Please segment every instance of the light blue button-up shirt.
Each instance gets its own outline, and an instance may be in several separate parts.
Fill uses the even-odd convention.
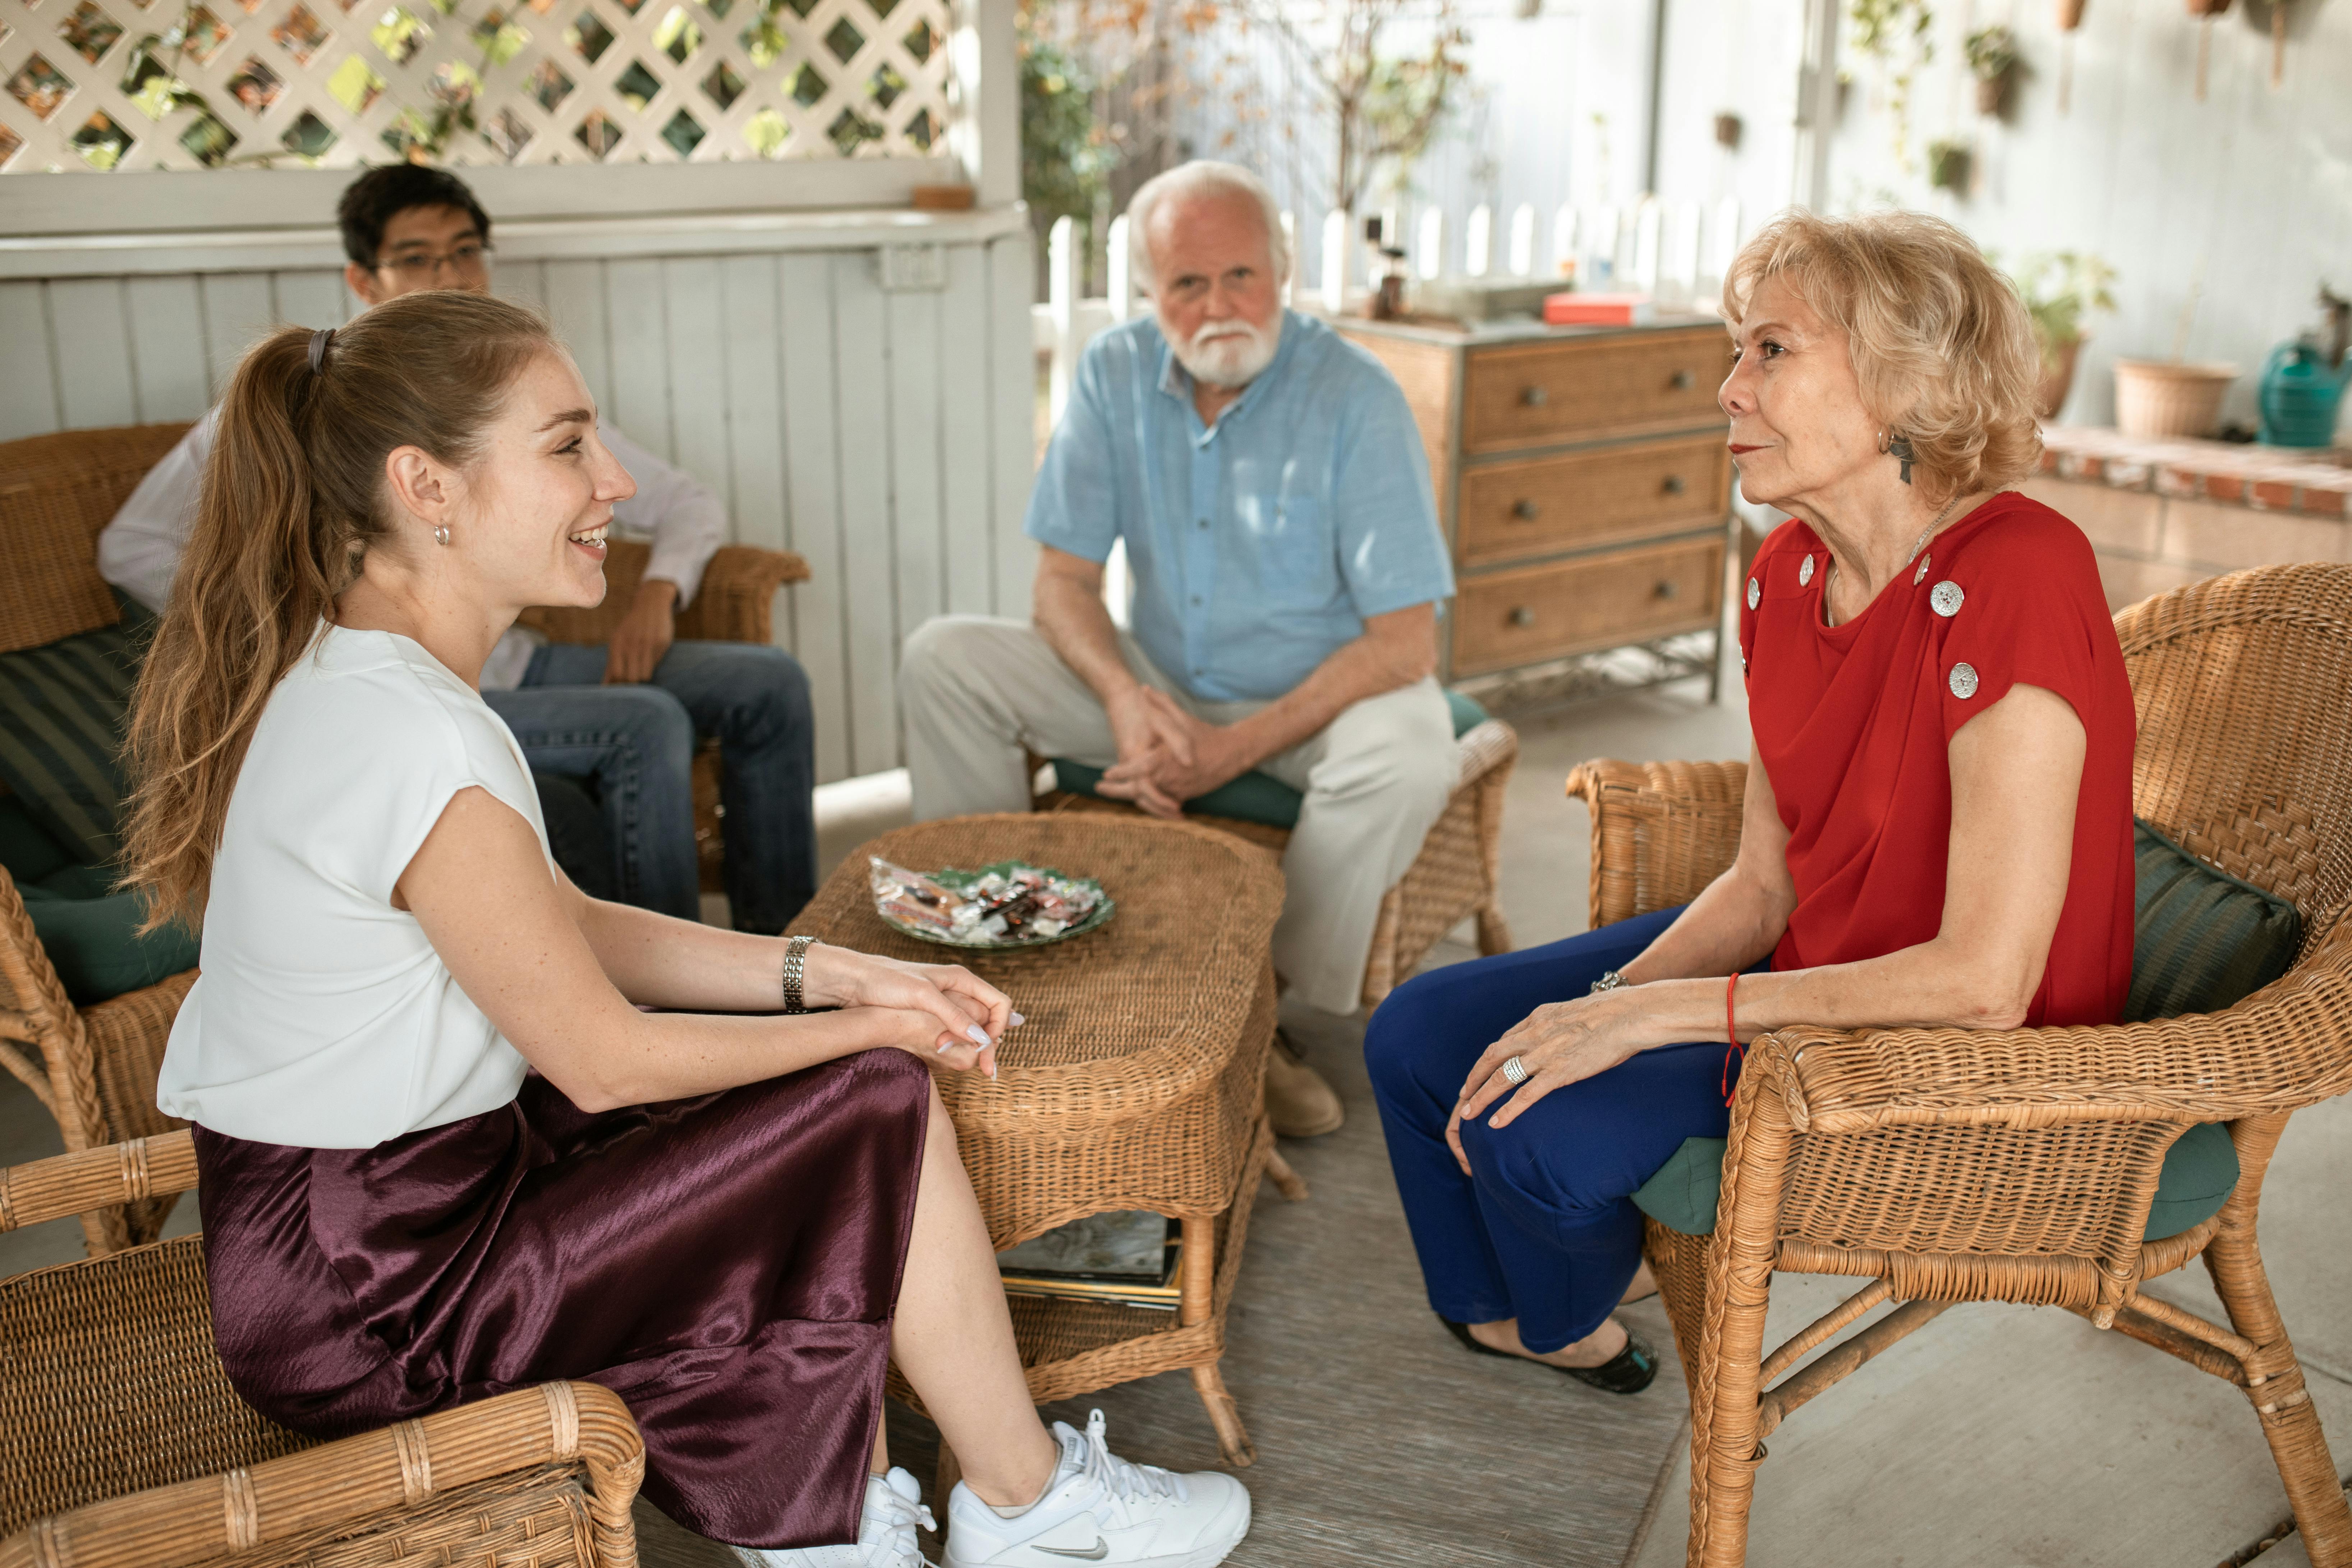
[[[1150,317],[1100,333],[1082,355],[1068,403],[1032,493],[1024,531],[1038,542],[1099,563],[1122,537],[1136,581],[1132,632],[1160,670],[1202,700],[1273,700],[1293,689],[1336,649],[1362,634],[1366,617],[1449,597],[1454,589],[1421,438],[1401,389],[1376,359],[1319,321],[1287,310],[1276,359],[1209,427],[1192,405],[1193,384]]]

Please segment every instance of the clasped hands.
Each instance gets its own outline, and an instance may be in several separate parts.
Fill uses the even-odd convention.
[[[1118,750],[1118,762],[1104,773],[1097,787],[1102,795],[1130,802],[1153,816],[1170,819],[1181,817],[1184,801],[1196,798],[1249,770],[1259,759],[1250,754],[1234,727],[1212,724],[1192,716],[1162,691],[1139,682],[1105,704]]]
[[[1485,1051],[1467,1075],[1445,1131],[1446,1141],[1465,1174],[1472,1171],[1459,1134],[1465,1121],[1475,1121],[1501,1101],[1486,1126],[1500,1131],[1552,1090],[1605,1072],[1653,1044],[1641,1022],[1644,1010],[1638,987],[1628,987],[1540,1006]],[[1528,1073],[1516,1090],[1503,1071],[1504,1062],[1517,1056]]]
[[[996,1050],[1006,1028],[1024,1023],[1005,994],[959,964],[916,963],[820,942],[805,950],[801,994],[809,1007],[874,1008],[887,1014],[887,1043],[927,1060],[960,1070],[977,1070],[996,1077]]]

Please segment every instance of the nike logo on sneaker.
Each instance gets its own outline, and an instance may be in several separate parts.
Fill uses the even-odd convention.
[[[1044,1553],[1068,1558],[1090,1561],[1100,1561],[1108,1557],[1109,1548],[1106,1540],[1100,1537],[1089,1549],[1066,1549],[1035,1546],[1032,1549]]]

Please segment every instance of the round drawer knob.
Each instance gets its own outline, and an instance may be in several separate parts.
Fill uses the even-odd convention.
[[[1520,499],[1515,502],[1511,510],[1511,516],[1521,521],[1533,521],[1540,515],[1540,508],[1533,500]]]
[[[1534,624],[1536,616],[1531,607],[1524,605],[1512,607],[1508,614],[1509,624],[1517,627],[1528,627]]]
[[[1677,584],[1671,580],[1660,580],[1654,588],[1654,596],[1662,600],[1670,600],[1677,596],[1679,591]]]
[[[1680,495],[1685,492],[1686,487],[1685,479],[1678,474],[1666,476],[1662,482],[1663,492],[1669,495]]]
[[[1670,386],[1675,390],[1688,390],[1696,385],[1696,376],[1689,369],[1684,369],[1675,371],[1670,379]]]
[[[1540,385],[1532,385],[1523,389],[1519,398],[1523,405],[1529,407],[1542,407],[1548,404],[1548,393],[1546,388]]]

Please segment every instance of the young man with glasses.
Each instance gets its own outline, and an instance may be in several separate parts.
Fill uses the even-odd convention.
[[[780,647],[675,639],[675,615],[692,596],[728,530],[724,502],[712,489],[600,420],[599,436],[633,478],[636,493],[614,508],[616,527],[649,540],[653,554],[618,631],[602,648],[554,644],[519,626],[499,641],[483,670],[483,696],[514,732],[540,784],[559,858],[583,887],[601,880],[620,900],[693,920],[700,910],[690,770],[698,735],[720,740],[726,819],[726,888],[736,929],[778,935],[814,890],[813,719],[805,672]],[[349,289],[365,307],[425,289],[490,291],[490,219],[470,190],[448,171],[400,163],[369,171],[346,189],[338,206]],[[216,420],[216,414],[198,422],[131,496],[100,538],[100,567],[110,582],[160,613],[188,536]]]

